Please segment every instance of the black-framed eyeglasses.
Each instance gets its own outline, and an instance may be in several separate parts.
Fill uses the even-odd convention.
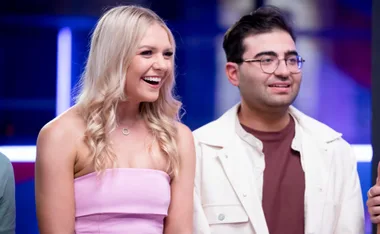
[[[295,74],[301,72],[302,66],[305,61],[302,57],[298,55],[294,55],[288,56],[283,59],[279,59],[277,56],[267,55],[265,56],[264,56],[260,59],[244,59],[240,61],[242,62],[246,62],[250,63],[255,62],[260,62],[260,66],[263,72],[269,74],[270,74],[274,73],[279,66],[280,62],[280,61],[284,60],[287,67],[290,72]]]

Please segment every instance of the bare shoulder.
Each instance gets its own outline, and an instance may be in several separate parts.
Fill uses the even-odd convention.
[[[178,122],[177,125],[177,142],[180,144],[190,144],[194,145],[193,135],[192,132],[189,127],[182,123]]]
[[[181,158],[185,157],[184,156],[192,158],[194,156],[195,158],[195,151],[194,138],[192,132],[189,127],[182,123],[178,122],[177,125],[177,145],[179,152]]]
[[[38,138],[42,140],[46,140],[50,139],[51,141],[60,140],[67,140],[75,138],[84,133],[85,128],[84,122],[81,118],[77,111],[76,107],[73,107],[68,110],[55,118],[42,127],[39,134]]]
[[[39,133],[37,140],[37,157],[50,157],[49,154],[42,153],[48,151],[52,151],[53,148],[57,152],[64,151],[66,152],[71,151],[75,151],[77,143],[83,135],[85,126],[83,121],[77,112],[77,108],[73,107],[68,110],[55,118],[42,127]]]
[[[188,126],[180,122],[177,122],[176,124],[178,131],[179,134],[188,134],[192,136],[192,132]]]

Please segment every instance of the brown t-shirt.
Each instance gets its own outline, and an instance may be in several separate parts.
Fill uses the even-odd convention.
[[[265,156],[265,166],[263,182],[263,194],[262,205],[270,234],[304,234],[304,201],[305,179],[300,160],[300,153],[292,149],[291,146],[295,133],[295,123],[293,117],[289,123],[283,130],[276,132],[262,132],[243,126],[246,131],[252,134],[257,138],[263,142],[263,152]]]

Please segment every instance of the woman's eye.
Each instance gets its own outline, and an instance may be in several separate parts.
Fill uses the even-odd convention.
[[[170,57],[173,55],[173,52],[167,52],[163,54],[165,55],[163,56]]]
[[[148,51],[144,51],[139,54],[143,55],[147,56],[152,55],[152,51],[150,50],[146,50]]]

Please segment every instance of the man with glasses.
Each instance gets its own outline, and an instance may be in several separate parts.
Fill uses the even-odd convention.
[[[197,155],[197,169],[195,182],[194,229],[196,234],[302,234],[306,233],[325,234],[364,234],[364,215],[360,184],[356,168],[356,159],[350,146],[339,133],[291,106],[299,91],[302,78],[302,67],[305,62],[296,49],[294,32],[279,9],[268,6],[259,9],[248,15],[244,16],[227,31],[224,37],[223,47],[227,58],[225,69],[229,82],[240,90],[241,101],[218,119],[194,131]]]

